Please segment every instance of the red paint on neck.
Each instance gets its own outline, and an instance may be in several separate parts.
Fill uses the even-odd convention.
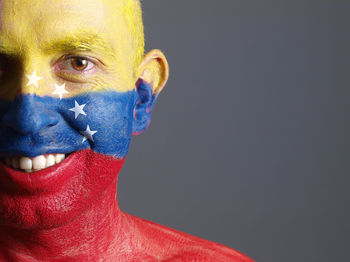
[[[4,261],[53,261],[57,260],[66,261],[73,259],[77,261],[96,261],[104,257],[113,257],[116,247],[120,246],[130,235],[124,233],[130,229],[126,222],[125,216],[120,210],[116,199],[117,185],[117,175],[124,161],[111,157],[96,153],[90,150],[83,150],[72,155],[56,169],[57,173],[43,183],[45,186],[29,184],[27,188],[25,183],[17,179],[2,166],[0,170],[0,183],[2,183],[0,194],[0,258]],[[49,174],[41,174],[43,178]],[[35,176],[35,172],[30,175]],[[38,182],[42,178],[37,178]]]
[[[174,261],[228,261],[237,262],[252,261],[242,254],[229,248],[176,231],[124,213],[119,209],[116,196],[117,186],[117,175],[124,161],[96,153],[90,150],[84,150],[73,154],[65,161],[54,169],[37,172],[21,177],[21,172],[11,170],[0,164],[0,261],[32,262],[37,261],[63,262],[70,261]]]

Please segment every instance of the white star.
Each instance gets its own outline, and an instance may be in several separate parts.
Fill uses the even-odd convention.
[[[29,79],[28,84],[27,82],[27,86],[31,85],[31,84],[35,85],[36,88],[38,88],[38,81],[42,79],[43,79],[43,78],[36,75],[36,71],[35,69],[32,75],[26,75]]]
[[[61,84],[63,85],[59,85],[55,84],[55,91],[52,93],[58,95],[61,100],[63,96],[63,94],[67,94],[70,93],[66,90],[65,89],[65,83]]]
[[[76,100],[75,101],[75,107],[70,109],[69,110],[74,112],[75,114],[75,119],[77,119],[77,117],[81,114],[86,116],[86,114],[83,109],[84,108],[86,104],[81,105],[80,106]]]
[[[82,143],[83,143],[88,139],[93,142],[94,142],[93,137],[94,134],[98,132],[96,131],[91,131],[89,125],[87,125],[87,127],[85,131],[81,131],[81,134],[85,135],[84,136]]]

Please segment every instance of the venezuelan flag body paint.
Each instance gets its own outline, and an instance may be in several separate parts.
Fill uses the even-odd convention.
[[[112,91],[114,90],[81,93],[73,97],[41,96],[34,94],[21,94],[12,101],[1,99],[0,104],[0,156],[7,157],[25,156],[30,157],[57,153],[69,155],[64,161],[55,165],[35,172],[27,173],[12,168],[0,162],[0,205],[1,223],[11,223],[11,226],[29,228],[37,223],[41,216],[46,218],[38,224],[47,228],[55,227],[78,214],[85,208],[86,204],[98,198],[97,194],[117,180],[117,175],[123,164],[128,150],[131,134],[139,133],[146,129],[150,122],[150,117],[156,96],[152,94],[152,87],[140,79],[133,90],[122,92]],[[31,206],[27,214],[21,209],[11,208],[11,205]],[[55,205],[62,202],[66,205]]]
[[[30,94],[17,97],[13,102],[8,102],[2,101],[3,106],[1,112],[2,118],[0,130],[0,153],[9,156],[28,156],[33,157],[39,155],[54,153],[62,153],[66,154],[83,149],[89,148],[99,153],[111,155],[121,159],[125,157],[129,143],[132,125],[132,116],[136,95],[135,91],[120,93],[113,91],[105,92],[88,93],[73,97],[61,99],[47,96],[45,97]]]
[[[155,100],[151,93],[153,89],[143,81],[139,81],[136,89],[124,92],[109,91],[99,92],[89,92],[72,97],[62,99],[50,96],[40,96],[33,94],[22,94],[13,101],[0,100],[0,154],[6,156],[26,156],[33,157],[40,155],[55,153],[62,153],[67,154],[84,149],[90,149],[95,152],[116,157],[121,160],[127,155],[131,133],[141,132],[149,125],[151,109]],[[151,99],[148,104],[144,99]]]

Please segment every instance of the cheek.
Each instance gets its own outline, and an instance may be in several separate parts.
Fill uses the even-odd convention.
[[[81,95],[67,99],[65,99],[65,105],[61,107],[62,115],[73,128],[78,131],[83,131],[87,129],[91,130],[92,137],[84,142],[85,143],[96,152],[108,155],[112,155],[121,159],[125,157],[128,150],[131,133],[133,116],[133,112],[135,101],[135,91],[122,92],[108,91],[106,92],[97,92]],[[83,109],[85,115],[76,107],[75,112],[73,109],[77,102],[78,105],[85,105]],[[73,110],[67,110],[67,108],[71,109]]]

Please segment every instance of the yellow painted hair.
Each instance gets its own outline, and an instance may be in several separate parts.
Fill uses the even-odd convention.
[[[137,67],[140,64],[144,54],[145,45],[144,38],[144,29],[143,25],[142,12],[140,0],[122,0],[123,6],[123,12],[125,15],[125,22],[134,39],[133,39],[135,54],[134,60]]]

